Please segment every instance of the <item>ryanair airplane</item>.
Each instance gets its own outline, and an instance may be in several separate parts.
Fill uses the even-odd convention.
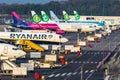
[[[42,42],[46,42],[59,43],[64,43],[68,41],[68,39],[64,37],[61,35],[60,35],[53,33],[44,33],[30,32],[32,33],[28,32],[30,33],[24,32],[0,32],[0,39],[3,40],[12,40],[10,41],[14,40],[12,41],[17,40],[28,40]]]

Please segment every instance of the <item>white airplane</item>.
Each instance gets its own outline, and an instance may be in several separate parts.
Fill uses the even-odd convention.
[[[46,33],[32,32],[0,32],[0,39],[3,40],[17,41],[18,40],[26,40],[37,41],[43,43],[41,42],[46,42],[59,43],[64,43],[68,41],[68,39],[64,37],[61,35],[60,35],[53,33]]]
[[[0,60],[9,60],[7,59],[12,60],[16,60],[16,58],[19,58],[26,55],[26,53],[25,52],[21,50],[17,47],[13,45],[4,43],[0,43]]]
[[[96,29],[96,25],[91,23],[80,22],[75,20],[71,20],[68,14],[64,11],[63,10],[63,14],[64,20],[62,20],[58,19],[58,18],[54,13],[53,11],[50,11],[51,19],[58,23],[59,27],[65,31],[70,31],[77,32],[79,28],[80,30],[81,28],[81,32],[94,32]]]
[[[104,27],[105,25],[103,21],[87,20],[80,20],[80,16],[75,10],[74,12],[75,20],[72,20],[68,14],[69,13],[65,13],[67,12],[63,10],[63,16],[64,20],[57,19],[59,18],[53,13],[55,12],[51,11],[50,12],[51,19],[55,21],[60,24],[65,24],[63,23],[67,24],[67,23],[74,26],[73,28],[73,30],[76,25],[79,30],[81,28],[82,32],[91,32],[97,30],[98,30]],[[81,27],[81,26],[82,26],[83,27]],[[86,29],[86,27],[87,27],[87,28]],[[92,29],[93,28],[95,29]],[[82,29],[83,29],[83,30],[82,31]],[[84,31],[84,30],[85,30],[86,31]]]
[[[71,20],[74,22],[75,21],[76,23],[80,23],[85,25],[89,25],[94,24],[96,25],[96,30],[102,29],[106,26],[105,21],[101,20],[80,20],[80,16],[77,11],[73,11],[75,19],[75,20]]]
[[[41,11],[41,14],[44,21],[45,22],[51,23],[51,22],[55,23],[56,22],[57,24],[60,28],[61,29],[67,32],[78,32],[79,29],[81,29],[81,32],[92,32],[96,30],[95,27],[97,26],[93,25],[88,26],[90,25],[82,25],[77,23],[69,22],[65,21],[67,20],[60,20],[60,22],[58,22],[54,21],[49,18],[47,14],[43,11]],[[54,18],[54,17],[53,16],[53,18]]]
[[[77,27],[75,28],[71,28],[73,27],[68,24],[63,25],[65,24],[61,25],[58,24],[60,23],[56,23],[53,19],[52,21],[47,14],[43,11],[41,11],[41,18],[37,15],[35,11],[31,10],[31,12],[33,19],[32,18],[33,22],[37,23],[35,22],[39,22],[39,21],[42,17],[42,21],[41,19],[40,23],[47,23],[52,24],[50,23],[55,24],[56,24],[61,28],[59,29],[65,30],[63,31],[76,32],[78,31]]]

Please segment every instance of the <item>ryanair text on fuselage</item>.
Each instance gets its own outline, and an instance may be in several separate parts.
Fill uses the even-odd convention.
[[[43,34],[15,34],[11,33],[10,36],[10,38],[15,39],[13,38],[22,39],[50,39],[54,36],[50,34],[49,35]]]

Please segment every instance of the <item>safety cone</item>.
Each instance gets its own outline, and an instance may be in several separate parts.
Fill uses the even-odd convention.
[[[41,77],[42,76],[38,73],[40,72],[35,72],[35,80],[39,80]]]
[[[97,37],[95,41],[97,44],[99,42]]]
[[[78,55],[80,55],[80,51],[78,49],[77,54]]]
[[[90,44],[88,44],[88,48],[92,48],[92,45]]]
[[[65,65],[65,59],[62,59],[61,62],[62,65]]]
[[[87,38],[86,41],[87,44],[89,42]]]
[[[80,55],[84,54],[82,53],[81,51]]]
[[[68,63],[66,60],[65,62],[66,66]]]
[[[45,76],[41,76],[41,80],[45,80]]]
[[[104,39],[106,39],[106,36],[104,36]]]

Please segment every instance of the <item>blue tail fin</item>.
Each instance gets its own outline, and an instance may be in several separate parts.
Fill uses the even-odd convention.
[[[16,12],[12,12],[11,15],[12,13],[13,20],[13,24],[16,25],[27,25],[20,17]]]
[[[59,19],[51,9],[50,11],[50,15],[52,20],[54,21],[58,21]]]

